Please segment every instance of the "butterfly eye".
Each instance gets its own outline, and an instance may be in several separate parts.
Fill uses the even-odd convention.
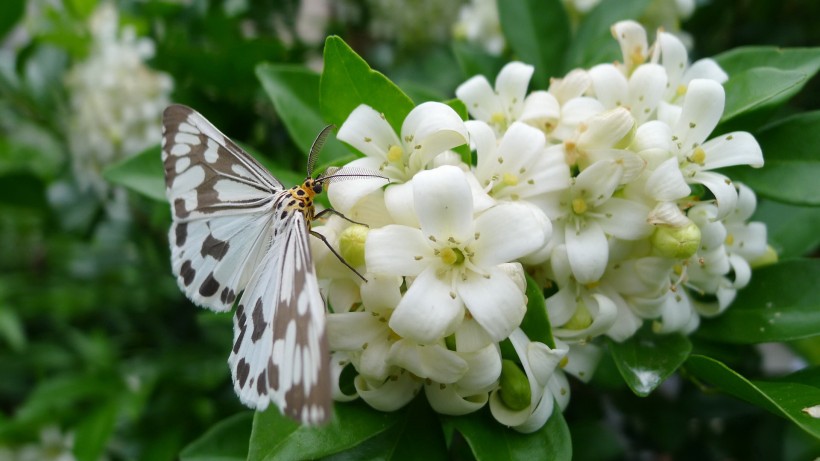
[[[315,182],[312,187],[313,191],[317,194],[321,194],[323,192],[323,188],[322,183],[319,182]]]

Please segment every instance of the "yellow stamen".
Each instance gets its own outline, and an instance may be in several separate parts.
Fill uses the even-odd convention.
[[[502,177],[502,181],[505,186],[514,186],[518,184],[518,178],[516,175],[509,173],[504,173]]]
[[[584,213],[589,209],[584,199],[579,197],[572,200],[572,208],[573,212],[577,214],[582,214]]]
[[[725,240],[726,245],[732,245],[734,241],[734,237],[733,234],[728,234]]]
[[[389,148],[387,153],[387,157],[388,161],[394,163],[399,161],[403,158],[404,151],[402,147],[398,145],[394,145]]]
[[[690,162],[703,166],[705,162],[705,158],[706,154],[702,147],[698,146],[694,150],[692,154],[689,158]]]

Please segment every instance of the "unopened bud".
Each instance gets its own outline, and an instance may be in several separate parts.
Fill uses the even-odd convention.
[[[339,245],[340,253],[344,260],[354,267],[358,267],[364,265],[365,259],[365,242],[369,229],[365,226],[356,224],[348,227],[340,234]]]
[[[526,375],[516,363],[505,358],[502,363],[499,394],[505,405],[512,410],[517,411],[527,408],[531,403],[531,391],[529,382]]]
[[[695,223],[691,222],[687,225],[679,227],[657,226],[651,237],[651,243],[658,255],[674,259],[687,259],[696,253],[700,245],[701,239],[701,230]]]

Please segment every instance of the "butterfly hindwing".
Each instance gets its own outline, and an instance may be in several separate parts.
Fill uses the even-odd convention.
[[[252,277],[239,303],[234,321],[234,345],[229,360],[234,379],[235,389],[243,403],[260,410],[266,408],[269,402],[275,402],[286,415],[309,424],[321,423],[328,418],[331,401],[323,302],[319,294],[318,283],[310,256],[307,224],[302,214],[296,213],[276,222],[277,236],[273,245]]]

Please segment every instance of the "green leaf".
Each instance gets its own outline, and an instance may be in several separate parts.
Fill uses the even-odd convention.
[[[324,68],[320,81],[320,107],[325,119],[338,126],[342,125],[352,111],[361,104],[366,104],[383,114],[395,131],[400,134],[402,124],[406,116],[414,107],[413,101],[397,86],[380,72],[374,70],[338,36],[327,37],[324,50]]]
[[[103,172],[103,177],[109,182],[126,187],[153,199],[160,201],[166,201],[165,190],[164,170],[160,147],[157,145],[108,167]]]
[[[370,408],[361,402],[334,405],[334,418],[328,425],[319,427],[302,426],[281,414],[277,408],[273,407],[263,412],[257,412],[254,418],[248,457],[249,461],[288,459],[310,459],[326,456],[349,449],[394,426],[400,418],[400,412],[384,413]]]
[[[100,459],[103,454],[108,441],[113,433],[120,407],[117,401],[112,401],[93,411],[84,413],[83,420],[76,429],[74,435],[74,446],[73,450],[74,454],[79,461],[96,461]]]
[[[786,259],[798,257],[809,254],[820,245],[820,235],[817,231],[820,227],[820,207],[805,207],[785,204],[769,200],[762,200],[758,205],[752,220],[765,222],[767,229],[767,239],[777,253],[780,259]]]
[[[465,80],[476,75],[482,75],[492,82],[497,74],[506,62],[502,57],[490,55],[478,45],[461,41],[452,43],[452,51],[462,71]]]
[[[457,417],[445,417],[445,424],[453,426],[466,440],[472,451],[477,461],[512,460],[520,459],[533,460],[547,460],[551,461],[568,460],[572,459],[572,447],[569,430],[560,408],[556,402],[552,414],[543,427],[534,433],[528,434],[522,434],[511,429],[504,427],[490,416],[488,412]]]
[[[622,59],[619,43],[612,37],[611,26],[621,20],[638,18],[647,8],[650,0],[620,0],[616,2],[601,2],[581,20],[576,33],[569,46],[565,61],[564,70],[568,71],[578,67],[587,68],[603,62],[610,62]]]
[[[757,170],[746,167],[737,167],[726,170],[726,174],[734,180],[741,181],[754,189],[759,195],[780,201],[800,205],[820,206],[820,183],[816,180],[820,175],[820,154],[817,149],[820,144],[820,111],[796,114],[764,128],[757,133],[756,137],[765,155],[765,166]]]
[[[770,67],[790,71],[798,71],[810,78],[820,69],[820,48],[784,48],[765,46],[756,46],[754,47],[740,47],[725,52],[714,57],[717,62],[730,76],[756,67]]]
[[[250,438],[254,415],[253,411],[244,411],[217,423],[204,434],[184,448],[179,456],[180,461],[245,461],[248,457],[248,442]]]
[[[723,342],[747,344],[776,341],[785,341],[820,335],[820,298],[816,295],[817,283],[820,278],[820,260],[812,259],[796,259],[761,268],[753,272],[751,283],[739,292],[732,305],[721,315],[713,319],[705,320],[698,329],[697,335],[705,338]]]
[[[802,71],[794,70],[782,70],[772,67],[757,67],[731,75],[729,80],[724,84],[726,95],[726,104],[720,123],[724,123],[741,115],[782,104],[799,91],[808,80],[808,75]]]
[[[536,66],[531,86],[544,89],[548,88],[550,76],[560,76],[563,69],[564,55],[570,40],[570,24],[561,0],[518,0],[516,1],[499,1],[498,7],[501,26],[510,46],[520,61]]]
[[[609,346],[615,363],[622,376],[632,391],[640,397],[646,397],[684,363],[692,350],[692,345],[688,338],[680,334],[654,334],[648,324],[629,339],[621,343],[609,340]]]
[[[13,26],[22,18],[26,2],[25,0],[5,0],[0,3],[0,38],[4,38]]]
[[[539,285],[529,274],[525,274],[527,284],[525,293],[527,300],[527,310],[524,318],[521,323],[521,328],[532,341],[538,341],[554,349],[555,345],[550,323],[547,314],[545,298],[542,289]]]
[[[263,63],[256,66],[256,74],[272,102],[279,116],[282,120],[289,134],[302,153],[307,157],[311,146],[317,135],[327,124],[319,111],[319,90],[320,78],[318,74],[301,66],[281,65]],[[350,154],[343,144],[330,136],[323,149],[322,156],[323,163],[332,162]]]
[[[750,381],[735,372],[722,363],[706,356],[692,355],[686,363],[685,368],[688,373],[724,392],[790,420],[802,429],[816,438],[820,438],[820,419],[813,418],[804,413],[802,409],[820,404],[820,388],[799,383],[777,381],[779,382]]]

